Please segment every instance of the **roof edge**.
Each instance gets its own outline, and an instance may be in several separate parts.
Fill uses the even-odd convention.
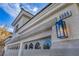
[[[11,25],[14,26],[15,24],[14,23],[18,22],[16,20],[21,13],[22,11],[26,12],[31,15],[34,16],[34,15],[22,8],[21,9],[21,10],[18,15],[12,23]]]
[[[34,18],[44,10],[53,3],[50,3],[47,5],[35,15],[27,22],[20,27],[19,29],[23,27],[25,25],[31,20]]]

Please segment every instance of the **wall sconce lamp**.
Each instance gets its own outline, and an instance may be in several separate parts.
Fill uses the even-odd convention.
[[[64,38],[68,38],[68,33],[65,21],[61,20],[57,21],[55,25],[56,25],[56,30],[57,38],[64,39]]]

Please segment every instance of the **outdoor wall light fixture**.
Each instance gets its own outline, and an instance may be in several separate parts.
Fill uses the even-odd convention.
[[[66,25],[65,21],[61,20],[60,20],[58,21],[57,21],[55,25],[56,25],[56,30],[57,38],[64,39],[64,38],[68,38],[68,34]]]
[[[66,22],[63,20],[70,17],[71,15],[72,17],[72,13],[70,9],[70,11],[66,11],[59,16],[57,17],[55,17],[55,21],[56,29],[57,38],[62,38],[60,39],[68,38],[68,28],[66,26]]]

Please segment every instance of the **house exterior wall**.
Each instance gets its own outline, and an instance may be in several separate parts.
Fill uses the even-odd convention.
[[[79,21],[78,18],[79,18],[78,16],[79,16],[79,10],[78,10],[78,7],[74,4],[69,6],[69,7],[66,8],[65,9],[61,10],[62,12],[59,12],[59,13],[63,13],[63,11],[70,10],[72,11],[72,16],[66,19],[63,20],[65,21],[68,28],[68,35],[69,37],[67,39],[63,39],[63,40],[59,39],[56,37],[56,29],[55,29],[55,26],[52,27],[52,30],[53,32],[52,32],[52,39],[53,39],[53,41],[54,41],[56,42],[59,41],[59,43],[58,46],[57,45],[56,46],[54,45],[53,46],[55,46],[55,47],[57,46],[57,47],[64,46],[65,47],[64,45],[66,44],[66,40],[76,40],[76,39],[79,39],[79,36],[78,35],[79,35],[79,32],[78,32],[79,31],[78,28],[79,28],[79,26],[78,26],[78,21]],[[70,47],[73,47],[73,45],[71,46],[71,43],[70,43]],[[64,44],[62,45],[62,43]],[[74,11],[76,11],[74,12]],[[60,46],[59,45],[60,44]],[[74,7],[73,6],[74,6]],[[57,13],[58,14],[58,13]],[[53,34],[54,33],[54,34]],[[60,44],[61,43],[61,44]],[[74,47],[75,47],[75,46]]]
[[[20,29],[19,28],[24,25],[27,21],[29,21],[30,18],[26,16],[22,16],[22,17],[18,23],[15,25],[19,25],[18,28],[19,30],[17,32],[18,34],[20,30],[23,30],[22,28]]]
[[[79,40],[79,24],[78,26],[79,20],[78,21],[79,17],[79,8],[78,4],[61,4],[57,5],[59,6],[55,5],[56,7],[53,8],[53,4],[52,4],[49,6],[47,7],[49,8],[43,11],[44,12],[48,10],[50,11],[44,14],[41,14],[40,13],[38,17],[37,16],[34,18],[28,23],[23,27],[24,28],[19,31],[19,32],[23,31],[25,29],[27,30],[23,32],[20,36],[13,39],[10,40],[12,41],[8,41],[9,43],[4,47],[8,46],[14,45],[19,43],[20,44],[20,48],[19,49],[18,54],[14,54],[12,55],[17,55],[21,56],[20,55],[24,56],[29,55],[42,55],[40,56],[46,55],[50,55],[48,56],[55,55],[79,55],[78,51],[79,45],[78,47],[79,42],[78,44]],[[63,20],[65,21],[68,28],[68,38],[62,39],[57,38],[56,31],[56,27],[55,25],[56,21],[55,17],[57,17],[64,13],[65,12],[67,11],[71,11],[72,13],[73,14],[69,17]],[[36,42],[40,42],[41,44],[41,46],[42,48],[38,50],[34,49],[32,50],[26,49],[28,50],[24,49],[25,44],[26,44],[30,45],[28,44],[33,43],[34,47],[33,45],[34,48]],[[51,44],[52,42],[51,48],[46,50],[44,49],[43,48],[44,39],[41,38],[46,38],[44,37],[49,37],[51,40]],[[10,54],[11,53],[7,52],[8,54],[4,54],[6,55],[10,55]],[[37,18],[41,15],[43,15],[39,18]],[[7,47],[7,49],[5,48],[7,51],[8,47]],[[35,20],[37,21],[34,21]]]

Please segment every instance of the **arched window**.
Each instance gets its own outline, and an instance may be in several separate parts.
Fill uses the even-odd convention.
[[[50,49],[51,45],[51,40],[47,40],[44,42],[43,49]]]
[[[29,49],[33,49],[33,44],[31,43],[30,42]]]
[[[28,45],[26,43],[25,45],[25,49],[27,49]]]
[[[40,43],[38,41],[35,45],[35,49],[41,49]]]

